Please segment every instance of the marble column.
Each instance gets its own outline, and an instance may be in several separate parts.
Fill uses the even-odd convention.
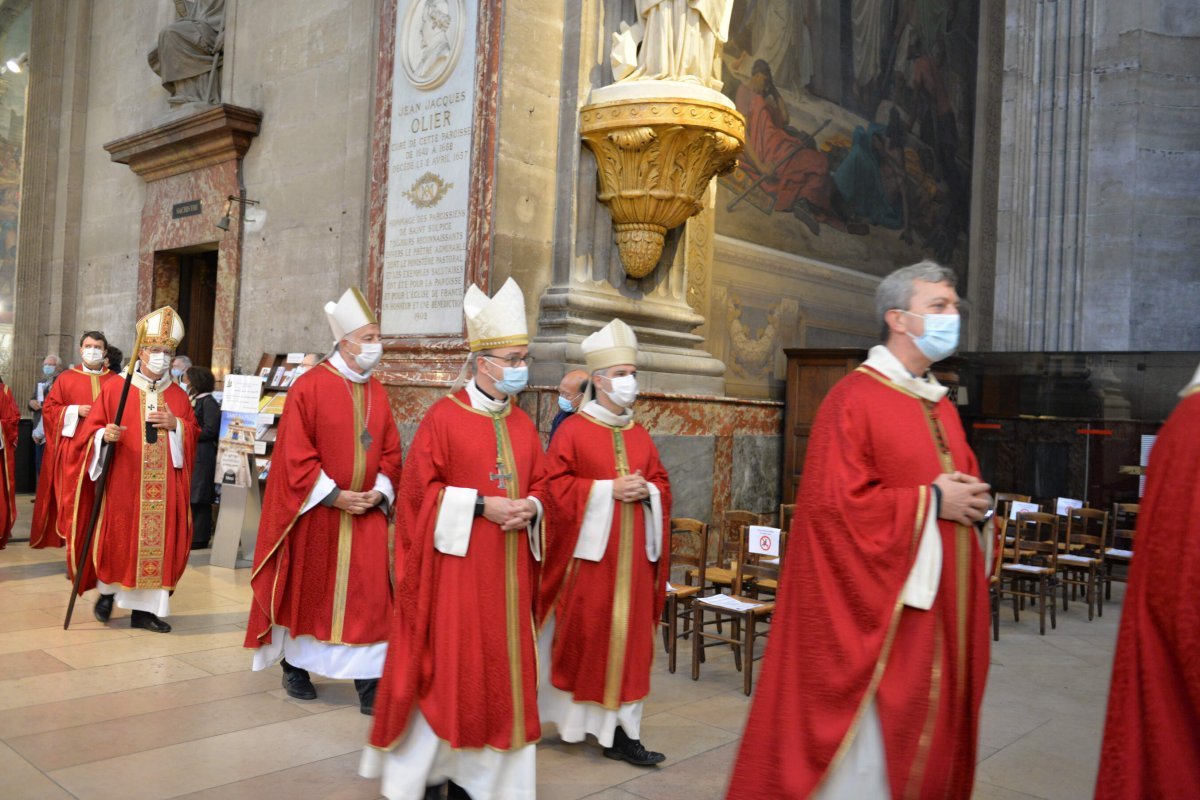
[[[558,133],[558,180],[555,188],[557,208],[551,285],[542,296],[537,331],[530,349],[538,360],[532,374],[533,383],[555,385],[565,371],[584,364],[579,342],[617,316],[635,328],[640,344],[639,382],[645,390],[723,396],[725,365],[702,349],[703,338],[694,331],[706,321],[698,310],[712,263],[712,223],[703,215],[668,233],[663,255],[653,273],[637,281],[626,276],[614,241],[611,215],[597,199],[596,161],[581,143],[579,109],[588,102],[592,90],[612,82],[608,44],[621,19],[633,20],[633,5],[615,0],[585,0],[578,4],[568,3],[563,27],[562,112]],[[697,277],[689,303],[689,274]]]

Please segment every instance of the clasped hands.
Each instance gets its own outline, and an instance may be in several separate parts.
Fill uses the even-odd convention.
[[[636,502],[649,497],[649,485],[639,469],[634,474],[616,477],[613,481],[613,499],[622,502]]]
[[[169,410],[160,410],[151,412],[146,415],[146,421],[150,423],[156,428],[166,431],[174,430],[177,426],[177,417]],[[104,427],[103,442],[116,443],[127,426],[119,426],[114,423],[109,423]]]
[[[970,475],[957,472],[940,474],[932,483],[941,491],[941,500],[939,508],[939,517],[947,520],[966,525],[973,525],[984,519],[988,510],[992,505],[989,485]]]
[[[333,501],[333,506],[338,509],[354,515],[360,515],[377,506],[384,498],[383,493],[375,489],[364,492],[358,492],[347,490],[341,490]]]
[[[505,497],[495,496],[484,497],[484,507],[483,516],[490,521],[500,526],[504,532],[522,529],[528,526],[537,514],[537,505],[528,498],[511,500]]]

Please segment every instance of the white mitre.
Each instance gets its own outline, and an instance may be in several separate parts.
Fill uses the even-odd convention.
[[[581,343],[588,371],[592,372],[622,364],[630,364],[636,366],[637,350],[637,339],[633,330],[620,319],[613,319],[608,325],[592,334]]]
[[[177,312],[171,306],[165,306],[151,312],[136,322],[136,330],[139,336],[142,347],[165,347],[173,350],[177,348],[185,333],[185,327]]]
[[[468,289],[463,302],[470,351],[475,352],[497,348],[525,345],[529,343],[524,297],[522,291],[513,279],[509,278],[491,299],[473,283]]]
[[[324,309],[336,341],[340,342],[348,334],[368,324],[378,324],[378,320],[361,292],[355,287],[349,287],[336,303],[331,301],[325,304]]]

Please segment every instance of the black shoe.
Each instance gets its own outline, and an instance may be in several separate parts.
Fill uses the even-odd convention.
[[[452,781],[447,781],[447,795],[448,800],[471,800],[470,795],[460,786],[459,786]]]
[[[282,686],[290,697],[303,700],[311,700],[316,699],[317,693],[306,670],[294,667],[283,660],[281,664],[283,672]]]
[[[131,622],[131,627],[149,630],[158,633],[167,633],[171,631],[171,626],[167,623],[155,615],[148,612],[134,610],[132,613]]]
[[[114,594],[101,594],[96,602],[94,606],[94,615],[97,621],[105,624],[109,621],[113,607],[114,601]]]
[[[373,716],[373,710],[376,692],[379,680],[380,679],[355,679],[354,682],[356,690],[360,699],[360,711],[363,715]]]
[[[616,760],[623,760],[631,764],[639,766],[650,766],[660,763],[665,760],[665,754],[646,750],[638,739],[633,739],[627,736],[622,728],[618,726],[614,735],[613,746],[604,748],[603,755],[608,758]]]

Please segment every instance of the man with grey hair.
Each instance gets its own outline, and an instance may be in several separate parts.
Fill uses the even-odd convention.
[[[987,673],[989,609],[984,531],[991,499],[946,388],[930,372],[931,365],[953,353],[958,343],[959,303],[953,272],[928,260],[896,271],[883,280],[875,296],[885,342],[872,348],[866,362],[832,389],[816,412],[781,581],[790,588],[780,596],[767,655],[728,797],[968,797],[972,789],[980,707]]]
[[[172,361],[170,370],[172,381],[180,385],[186,389],[186,385],[184,379],[187,371],[193,364],[192,360],[186,355],[177,355]]]

